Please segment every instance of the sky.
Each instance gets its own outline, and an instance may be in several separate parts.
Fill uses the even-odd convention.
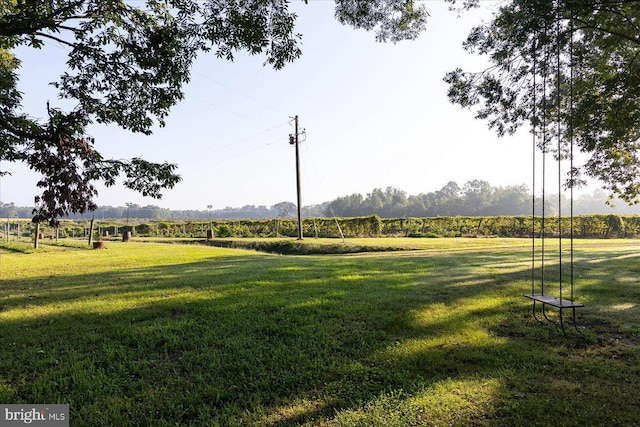
[[[436,191],[452,180],[462,186],[467,181],[480,178],[495,186],[531,184],[531,136],[526,128],[513,136],[500,138],[471,112],[449,102],[443,76],[458,67],[474,72],[486,68],[486,60],[463,51],[462,43],[471,28],[489,19],[500,1],[484,1],[482,9],[459,15],[441,1],[426,1],[430,16],[426,30],[417,40],[384,44],[375,41],[375,34],[343,26],[334,19],[334,1],[311,1],[306,5],[300,1],[292,2],[292,8],[298,15],[296,30],[302,34],[302,57],[278,72],[263,64],[266,58],[239,53],[232,63],[209,54],[200,56],[193,69],[190,83],[184,89],[186,98],[173,109],[164,128],[155,128],[152,136],[133,134],[112,126],[91,125],[88,132],[96,139],[96,148],[107,158],[142,157],[151,161],[176,163],[182,180],[160,200],[144,197],[120,185],[108,188],[98,185],[97,203],[102,206],[122,206],[129,203],[175,209],[218,209],[248,205],[270,206],[283,201],[296,202],[295,150],[289,143],[289,134],[294,132],[292,117],[298,115],[300,129],[306,131],[300,144],[302,205],[317,204],[353,193],[368,194],[375,188],[395,187],[412,194]],[[41,52],[22,47],[17,53],[22,62],[19,88],[24,94],[24,110],[37,117],[45,117],[45,104],[64,106],[50,85],[63,70],[68,49],[49,42]],[[1,164],[13,174],[1,179],[0,200],[23,206],[33,205],[38,177],[21,164]]]

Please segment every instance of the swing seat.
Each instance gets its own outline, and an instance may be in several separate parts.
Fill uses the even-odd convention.
[[[560,309],[584,307],[584,305],[570,300],[565,299],[561,299],[550,295],[544,294],[525,294],[525,297],[529,298],[536,301],[553,306]]]
[[[532,294],[525,294],[524,296],[533,300],[533,316],[535,319],[541,321],[537,318],[535,309],[537,301],[542,304],[542,312],[546,320],[552,322],[552,321],[547,315],[545,308],[548,305],[555,307],[559,309],[559,324],[562,330],[563,334],[566,334],[563,318],[563,313],[564,309],[572,309],[573,313],[572,320],[573,325],[577,332],[581,333],[577,326],[576,322],[575,309],[580,307],[584,307],[584,305],[570,300],[558,298],[547,294]]]

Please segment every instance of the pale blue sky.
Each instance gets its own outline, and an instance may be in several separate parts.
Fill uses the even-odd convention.
[[[490,17],[491,9],[500,2],[486,1],[482,10],[469,12],[458,18],[442,1],[426,2],[431,15],[426,32],[417,40],[394,44],[378,44],[373,34],[341,26],[333,17],[333,1],[312,1],[307,5],[295,1],[292,7],[299,15],[297,30],[303,34],[302,58],[278,72],[263,66],[264,57],[239,54],[233,63],[217,59],[214,55],[202,56],[194,67],[190,84],[185,88],[186,99],[174,108],[165,128],[158,128],[152,136],[135,135],[112,127],[95,126],[90,129],[99,150],[107,157],[128,158],[139,155],[149,160],[177,163],[183,180],[160,200],[145,198],[120,186],[105,189],[99,185],[98,205],[153,204],[172,209],[194,209],[238,207],[248,204],[269,206],[282,201],[295,202],[295,156],[287,136],[294,131],[290,117],[299,114],[301,128],[306,128],[306,141],[301,144],[303,205],[315,204],[353,193],[365,194],[377,187],[395,186],[413,194],[435,191],[452,179],[460,184],[472,179],[483,179],[494,185],[531,184],[531,137],[526,130],[513,137],[499,139],[473,113],[448,103],[443,75],[459,66],[471,70],[483,69],[483,60],[464,52],[460,44],[473,26]],[[22,50],[21,86],[28,112],[44,115],[45,102],[59,103],[53,90],[45,85],[57,77],[64,65],[66,49],[50,43],[43,52]],[[37,177],[20,165],[4,165],[14,176],[2,178],[0,200],[26,206],[32,205]]]

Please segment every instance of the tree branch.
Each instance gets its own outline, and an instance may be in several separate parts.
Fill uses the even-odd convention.
[[[66,41],[58,37],[56,37],[52,35],[40,32],[35,32],[34,35],[35,35],[46,38],[56,41],[61,44],[68,46],[72,48],[76,48],[77,46],[76,44]]]
[[[9,132],[17,137],[30,140],[42,141],[46,140],[41,135],[37,133],[33,133],[15,126],[12,120],[8,120],[4,117],[0,117],[0,127],[4,130]]]
[[[632,43],[640,45],[640,37],[633,37],[627,34],[625,34],[615,30],[612,30],[597,26],[598,25],[593,25],[586,21],[579,18],[574,17],[573,20],[583,25],[582,26],[575,28],[574,31],[576,30],[589,29],[617,36],[628,41],[631,41]]]
[[[74,27],[63,25],[58,24],[57,26],[56,24],[56,28],[66,30],[74,33],[75,34],[79,34],[84,32],[84,31],[76,27]]]
[[[89,19],[94,17],[82,14],[67,15],[78,11],[85,4],[86,0],[78,0],[67,3],[64,7],[54,10],[49,13],[40,13],[36,10],[31,10],[28,8],[17,7],[15,10],[20,12],[4,15],[0,21],[0,36],[9,37],[30,34],[48,28],[52,28],[59,27],[60,23],[73,19]]]
[[[638,25],[636,25],[632,19],[632,18],[625,14],[617,10],[615,10],[607,8],[594,8],[594,11],[606,12],[619,17],[623,20],[635,30],[637,31],[639,30]]]

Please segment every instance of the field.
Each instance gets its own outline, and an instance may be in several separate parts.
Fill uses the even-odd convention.
[[[393,247],[394,251],[328,255],[279,255],[194,244],[108,241],[106,250],[45,244],[35,254],[0,250],[0,403],[69,403],[72,425],[105,426],[152,425],[316,425],[339,426],[482,425],[640,425],[640,242],[636,240],[577,240],[575,254],[575,299],[586,306],[577,310],[578,331],[569,327],[565,337],[556,325],[536,321],[531,315],[531,302],[522,296],[531,291],[531,242],[523,239],[396,239],[348,240],[346,244]],[[549,243],[546,287],[555,294],[557,269],[553,245]],[[305,245],[335,245],[338,241],[307,239]]]

